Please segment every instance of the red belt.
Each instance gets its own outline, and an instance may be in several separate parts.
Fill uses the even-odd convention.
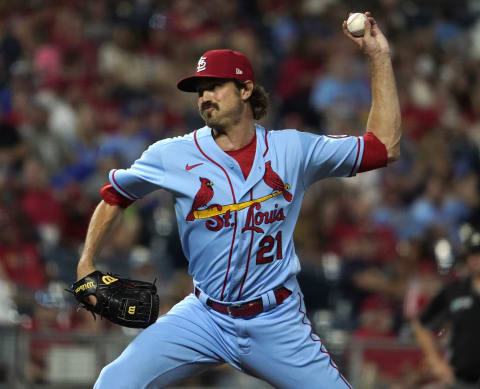
[[[205,303],[214,310],[220,313],[228,315],[232,317],[246,317],[255,315],[261,313],[264,309],[262,299],[260,298],[247,302],[240,304],[226,304],[217,302],[212,300],[209,297]],[[274,293],[277,305],[281,304],[292,292],[288,289],[284,287],[279,288],[274,290]],[[200,296],[201,291],[197,288],[195,288],[195,294],[197,298]]]

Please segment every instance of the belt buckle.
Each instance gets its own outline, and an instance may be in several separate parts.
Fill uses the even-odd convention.
[[[227,311],[229,316],[232,317],[236,317],[232,314],[231,309],[232,308],[240,308],[241,306],[241,304],[231,304],[227,305]]]

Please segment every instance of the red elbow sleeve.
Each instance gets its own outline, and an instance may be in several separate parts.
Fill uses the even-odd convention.
[[[363,137],[364,141],[364,150],[362,160],[358,172],[363,172],[372,170],[386,166],[388,161],[388,153],[385,145],[371,132],[367,132]]]
[[[135,201],[129,199],[118,192],[114,188],[111,184],[105,184],[100,190],[100,194],[103,199],[107,204],[120,206],[122,208],[126,208],[131,205]]]

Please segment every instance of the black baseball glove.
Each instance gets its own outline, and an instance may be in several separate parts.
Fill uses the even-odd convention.
[[[99,271],[95,271],[74,283],[68,291],[74,294],[75,298],[80,302],[79,307],[89,310],[96,319],[95,313],[119,325],[134,328],[145,328],[155,322],[158,316],[159,310],[159,298],[155,284],[141,281],[120,278],[109,274],[105,274]],[[94,305],[90,303],[88,297],[92,295],[96,297],[97,303]]]

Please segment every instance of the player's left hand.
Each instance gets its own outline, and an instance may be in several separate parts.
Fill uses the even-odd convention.
[[[347,20],[344,20],[343,25],[343,31],[345,35],[359,46],[363,52],[370,57],[374,57],[377,55],[390,55],[390,48],[387,40],[373,17],[372,17],[370,12],[366,12],[367,20],[365,23],[365,31],[363,36],[359,37],[354,36],[347,30]]]
[[[142,281],[121,278],[95,270],[91,273],[83,277],[73,284],[67,291],[73,294],[79,303],[79,306],[88,310],[93,314],[94,318],[96,314],[122,326],[133,328],[145,328],[155,322],[158,316],[159,310],[159,298],[155,284]],[[91,297],[95,297],[96,303],[92,303]]]

